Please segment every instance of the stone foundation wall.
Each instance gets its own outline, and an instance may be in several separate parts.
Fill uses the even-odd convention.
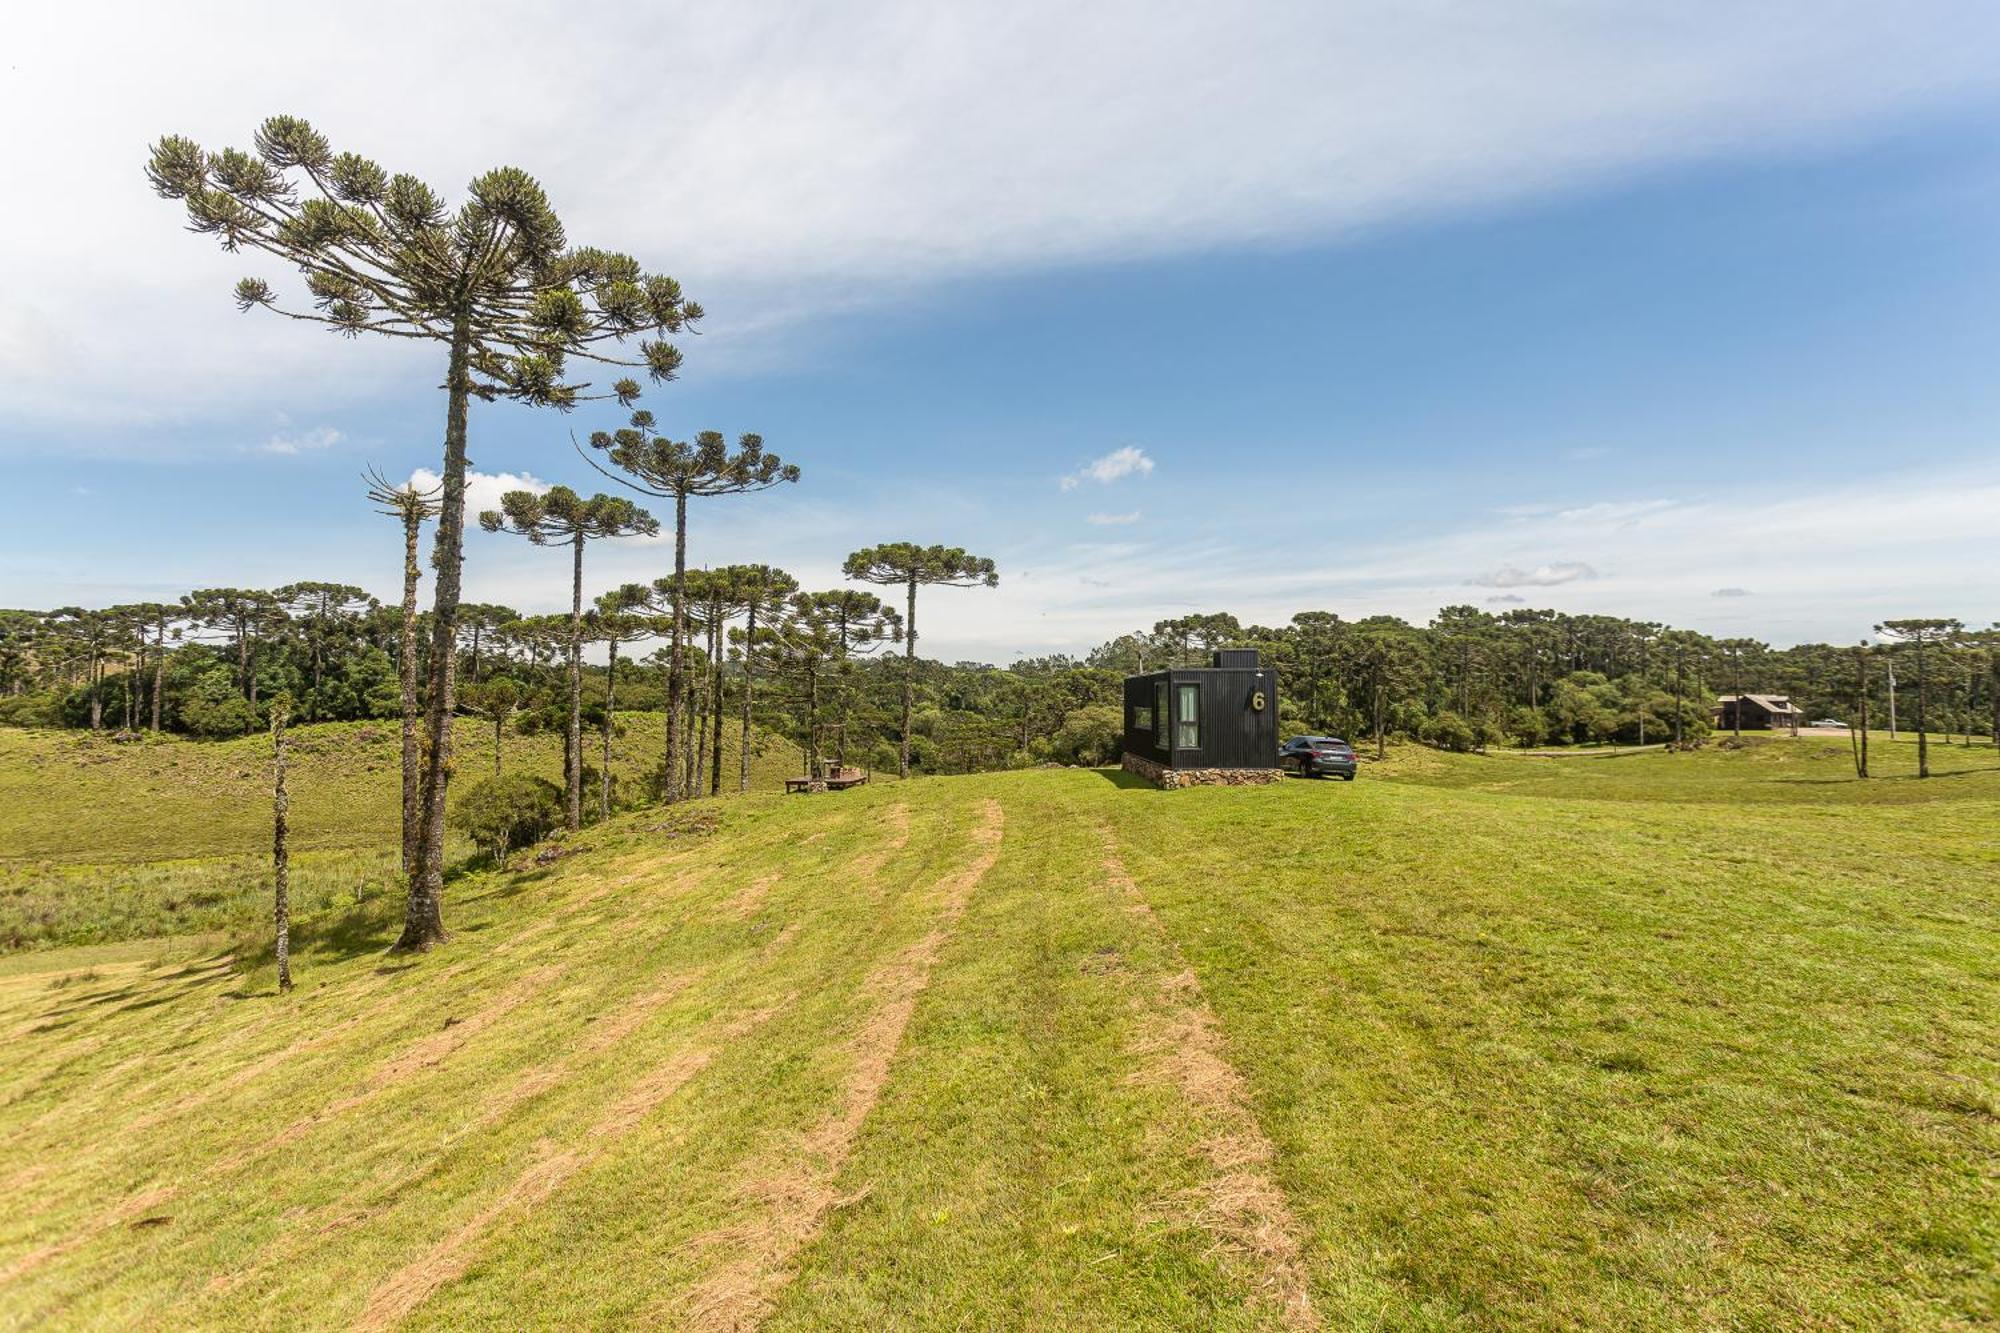
[[[1174,769],[1144,757],[1127,752],[1122,757],[1122,768],[1163,789],[1176,789],[1204,785],[1243,786],[1268,784],[1278,781],[1282,775],[1278,768],[1216,768]]]

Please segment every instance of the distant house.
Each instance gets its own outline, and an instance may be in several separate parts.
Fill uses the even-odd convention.
[[[1127,677],[1124,684],[1123,768],[1159,786],[1176,787],[1204,784],[1243,785],[1277,780],[1278,737],[1276,672],[1261,666],[1256,649],[1227,649],[1215,652],[1210,667],[1171,669]]]
[[[1800,723],[1801,713],[1786,696],[1746,694],[1719,696],[1714,711],[1714,727],[1718,730],[1792,730]]]

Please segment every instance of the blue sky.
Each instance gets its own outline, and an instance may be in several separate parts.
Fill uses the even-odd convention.
[[[2000,83],[1956,63],[1947,22],[1912,38],[1886,7],[1852,6],[1852,42],[1826,41],[1804,76],[1775,29],[1769,68],[1682,31],[1496,33],[1522,82],[1651,37],[1662,52],[1656,100],[1624,109],[1634,131],[1604,131],[1613,93],[1585,87],[1504,136],[1462,110],[1427,124],[1425,79],[1454,67],[1392,21],[1342,38],[1406,56],[1407,119],[1391,97],[1365,119],[1334,116],[1296,151],[1287,111],[1319,108],[1308,63],[1288,102],[1253,107],[1217,142],[1071,91],[1073,113],[1112,122],[1097,144],[1002,139],[833,100],[858,126],[839,142],[864,165],[814,175],[755,164],[794,133],[765,110],[696,127],[743,149],[707,171],[753,198],[632,242],[614,190],[586,194],[585,219],[684,281],[711,312],[681,381],[647,397],[670,432],[755,430],[806,475],[795,489],[696,507],[692,548],[697,561],[769,560],[830,585],[846,550],[898,537],[961,544],[1000,561],[1001,590],[939,594],[925,604],[926,650],[951,658],[1074,650],[1192,608],[1276,622],[1303,608],[1424,617],[1450,602],[1620,613],[1777,640],[1854,639],[1887,614],[1994,619],[2000,423]],[[0,605],[103,602],[214,585],[341,577],[389,594],[397,574],[393,531],[361,503],[358,470],[435,468],[442,410],[432,360],[229,312],[225,262],[133,183],[149,124],[234,143],[272,106],[249,90],[182,108],[140,86],[81,139],[143,261],[118,286],[93,274],[0,273],[26,295],[0,333],[0,449],[12,483],[0,499]],[[571,455],[566,434],[618,424],[611,406],[558,414],[477,408],[473,456],[481,474],[585,486],[599,481]],[[468,555],[472,595],[547,610],[567,594],[560,558],[482,533]],[[593,585],[661,573],[671,548],[627,542],[593,555]],[[1137,87],[1171,81],[1199,32],[1135,58]],[[422,145],[441,184],[509,150],[483,142],[460,163],[448,143]],[[1246,78],[1279,63],[1290,29],[1241,54]],[[808,107],[826,101],[804,66],[780,86]],[[129,313],[99,351],[96,314]],[[899,154],[907,170],[871,177],[876,156]],[[594,142],[613,163],[629,149],[614,132]],[[338,97],[305,112],[335,131]],[[699,187],[707,154],[695,151],[680,173]],[[722,32],[712,49],[729,53],[754,34]],[[1032,48],[1058,26],[1011,33]],[[1273,27],[1313,22],[1277,6]]]

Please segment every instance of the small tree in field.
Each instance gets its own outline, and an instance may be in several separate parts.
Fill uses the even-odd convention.
[[[899,776],[908,778],[914,692],[917,631],[916,605],[918,585],[997,587],[997,573],[992,559],[970,555],[962,549],[940,546],[920,547],[910,542],[894,542],[851,552],[842,568],[847,578],[888,586],[903,586],[906,590],[906,610],[902,619],[905,653],[899,762]]]
[[[1927,706],[1928,698],[1927,648],[1948,646],[1957,640],[1963,630],[1962,622],[1954,619],[1911,618],[1888,621],[1876,626],[1876,631],[1893,643],[1913,645],[1917,672],[1917,692],[1918,778],[1928,778]]]
[[[1869,688],[1867,665],[1870,649],[1864,642],[1854,648],[1853,653],[1856,670],[1856,688],[1854,716],[1850,721],[1850,740],[1858,779],[1868,779],[1868,710]]]
[[[572,600],[569,643],[569,715],[566,733],[566,822],[572,832],[582,827],[582,754],[581,725],[583,617],[583,567],[585,547],[589,540],[658,533],[659,525],[647,512],[623,497],[598,494],[586,500],[565,486],[557,486],[540,495],[527,491],[508,491],[502,498],[502,510],[482,512],[479,523],[488,531],[512,531],[539,545],[567,544],[572,548]]]
[[[420,701],[418,689],[418,593],[421,571],[418,558],[422,523],[438,514],[438,490],[421,489],[410,483],[395,487],[378,472],[364,473],[368,486],[367,495],[381,513],[398,520],[404,538],[398,652],[402,779],[402,870],[406,875],[420,865],[421,802]]]
[[[633,583],[623,585],[598,597],[594,608],[587,618],[587,637],[607,644],[608,658],[602,739],[602,760],[600,778],[600,818],[609,818],[613,793],[613,741],[615,730],[616,686],[621,645],[659,637],[660,626],[656,617],[645,613],[650,603],[651,591],[646,585]]]
[[[504,733],[508,722],[523,705],[523,693],[520,686],[509,677],[502,676],[465,684],[459,691],[459,706],[466,711],[491,722],[493,730],[493,777],[503,776]]]
[[[798,591],[797,580],[783,571],[767,565],[726,566],[722,573],[730,579],[734,594],[745,618],[745,628],[741,631],[743,684],[740,706],[739,769],[739,792],[749,791],[752,750],[752,714],[758,655],[753,649],[758,641],[760,616],[769,616],[779,611],[790,596]]]
[[[286,729],[289,712],[289,699],[281,693],[270,705],[270,723],[273,742],[273,863],[275,950],[278,986],[281,993],[293,989],[289,957],[289,858],[288,839],[289,799],[287,787],[287,752]]]
[[[617,472],[611,472],[584,455],[600,472],[641,493],[674,500],[675,560],[670,595],[671,609],[665,748],[664,797],[669,804],[681,797],[679,756],[686,742],[680,724],[687,632],[687,502],[690,497],[751,493],[799,479],[800,469],[765,451],[760,435],[743,434],[733,454],[720,432],[702,431],[693,442],[671,440],[655,433],[652,413],[641,410],[633,414],[627,427],[614,432],[594,432],[590,438],[591,448],[603,451]]]
[[[302,118],[279,116],[263,122],[252,150],[209,152],[185,137],[167,136],[154,144],[145,173],[156,192],[185,206],[189,229],[213,236],[227,252],[255,249],[299,271],[311,301],[308,307],[284,309],[266,279],[247,276],[235,286],[237,305],[322,324],[347,337],[369,334],[429,343],[444,350],[445,422],[424,759],[421,864],[413,876],[399,949],[425,949],[444,938],[441,901],[457,628],[463,550],[468,408],[473,397],[567,408],[591,394],[568,374],[569,358],[645,369],[656,382],[672,379],[682,358],[664,336],[684,329],[702,314],[671,278],[647,274],[628,256],[570,245],[560,221],[533,177],[513,167],[490,171],[471,182],[468,201],[453,212],[426,184],[353,153],[338,153]],[[607,393],[628,405],[640,392],[636,381],[623,377]],[[640,336],[636,358],[619,355],[619,342]]]

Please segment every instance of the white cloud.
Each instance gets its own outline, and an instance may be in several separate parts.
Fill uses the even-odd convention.
[[[1064,491],[1075,490],[1085,479],[1108,485],[1127,477],[1137,475],[1148,475],[1155,470],[1155,461],[1136,446],[1123,446],[1091,461],[1077,473],[1063,476],[1059,487]]]
[[[502,495],[509,491],[524,490],[541,493],[550,489],[551,484],[527,473],[484,473],[476,471],[468,471],[466,485],[466,511],[468,524],[475,523],[480,512],[500,509]],[[417,468],[410,476],[408,484],[420,490],[430,490],[442,485],[439,474],[427,468]]]
[[[181,229],[177,207],[149,196],[139,171],[147,143],[170,131],[216,146],[247,144],[256,118],[278,108],[306,110],[336,143],[421,175],[453,198],[476,171],[513,162],[540,176],[576,239],[626,249],[682,279],[712,313],[689,373],[768,358],[783,329],[955,276],[1336,237],[1406,219],[1503,206],[1695,159],[1814,145],[1986,94],[2000,84],[2000,12],[1984,0],[1701,2],[1499,6],[1480,0],[1156,4],[1115,0],[1082,9],[1054,0],[939,6],[913,0],[778,7],[576,2],[550,23],[532,5],[356,1],[329,11],[276,7],[250,21],[224,0],[167,5],[124,3],[27,7],[13,19],[0,112],[8,124],[61,124],[62,134],[16,134],[0,143],[0,171],[65,204],[0,217],[0,400],[11,414],[61,420],[203,418],[307,395],[335,399],[436,380],[438,359],[379,338],[345,346],[305,328],[234,313],[227,291],[244,272],[284,276],[253,256],[228,256]],[[674,53],[676,116],[655,116],[655,82],[598,78],[608,29],[626,50]],[[108,363],[122,368],[109,393],[79,393]]]
[[[1561,561],[1537,566],[1527,570],[1510,565],[1501,567],[1467,581],[1470,585],[1494,588],[1537,587],[1549,587],[1596,578],[1598,573],[1589,565],[1579,561]]]
[[[304,453],[324,451],[338,445],[344,438],[342,431],[328,426],[320,426],[304,432],[282,431],[271,436],[256,448],[258,452],[284,456],[296,456]]]
[[[1139,510],[1122,513],[1093,513],[1088,516],[1086,521],[1093,525],[1102,526],[1124,526],[1136,523],[1143,517]]]

